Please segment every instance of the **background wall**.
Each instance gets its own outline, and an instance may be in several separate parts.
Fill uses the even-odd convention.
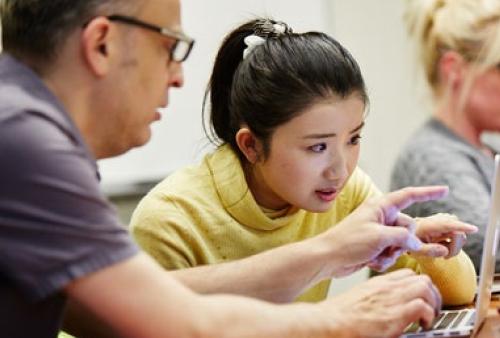
[[[413,51],[407,37],[402,17],[405,1],[397,0],[371,1],[363,0],[336,0],[332,9],[333,20],[332,32],[353,54],[358,61],[365,76],[371,101],[371,107],[362,141],[362,145],[360,165],[365,169],[384,192],[388,188],[390,170],[400,148],[429,114],[428,104],[424,98],[424,87],[420,77],[419,69],[413,58]]]
[[[152,141],[144,147],[133,150],[118,158],[100,162],[104,189],[111,194],[119,194],[125,191],[140,190],[142,185],[159,179],[176,169],[198,160],[210,147],[203,134],[201,122],[201,109],[203,95],[216,51],[224,35],[239,23],[256,15],[270,15],[288,22],[296,31],[313,30],[323,30],[333,35],[347,47],[359,62],[366,79],[371,100],[371,107],[363,139],[360,165],[369,173],[382,190],[387,190],[390,169],[400,147],[428,114],[418,88],[417,66],[411,60],[412,53],[402,21],[403,1],[399,0],[372,1],[366,0],[318,0],[306,2],[292,2],[284,0],[237,1],[233,0],[202,1],[198,0],[183,0],[184,27],[186,32],[196,38],[196,44],[192,55],[184,66],[186,83],[183,90],[171,90],[171,105],[164,111],[162,121],[154,125]]]
[[[201,120],[201,110],[204,91],[209,78],[216,52],[224,36],[237,25],[257,15],[268,15],[287,22],[297,31],[310,30],[326,30],[331,19],[329,7],[331,2],[322,0],[306,2],[295,2],[283,0],[254,0],[250,1],[232,0],[205,1],[199,0],[182,0],[183,10],[183,25],[186,33],[196,38],[196,44],[191,56],[184,65],[185,85],[182,90],[171,90],[170,106],[165,110],[161,121],[153,126],[153,138],[146,146],[132,151],[118,158],[100,162],[104,188],[110,193],[115,194],[132,189],[140,188],[143,183],[161,178],[176,169],[198,160],[209,148],[203,134]]]

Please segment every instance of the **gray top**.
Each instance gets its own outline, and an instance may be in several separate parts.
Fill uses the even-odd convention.
[[[456,214],[461,220],[478,226],[480,230],[477,234],[468,236],[467,242],[464,248],[473,261],[478,273],[481,258],[485,229],[488,221],[491,187],[491,181],[494,171],[494,160],[455,134],[436,119],[431,119],[420,128],[413,136],[400,154],[393,170],[391,180],[391,190],[409,186],[442,184],[450,186],[450,193],[447,198],[437,201],[415,204],[404,211],[415,217],[422,217],[441,212]],[[497,254],[496,270],[500,272],[500,261]]]
[[[126,230],[118,221],[114,211],[100,191],[96,164],[72,121],[62,106],[35,73],[4,52],[0,57],[0,277],[0,336],[5,337],[57,337],[65,300],[62,290],[69,282],[137,254],[137,248],[131,241]]]

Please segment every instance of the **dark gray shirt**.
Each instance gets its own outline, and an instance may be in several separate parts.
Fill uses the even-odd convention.
[[[485,229],[488,221],[491,187],[491,181],[494,170],[494,160],[481,152],[463,139],[459,137],[437,120],[431,119],[415,133],[400,154],[393,170],[391,180],[391,190],[409,186],[442,184],[450,186],[450,193],[447,198],[437,201],[415,204],[404,211],[415,217],[422,217],[441,212],[445,212],[455,214],[463,221],[476,225],[480,229],[479,233],[468,236],[467,242],[464,248],[473,261],[478,273],[482,252]],[[496,271],[500,271],[500,261],[497,254]]]
[[[126,230],[119,222],[114,211],[100,191],[96,163],[83,141],[80,134],[63,107],[36,74],[4,52],[0,57],[0,337],[56,337],[58,331],[66,299],[61,291],[71,281],[130,257],[137,253],[137,248],[131,241]]]

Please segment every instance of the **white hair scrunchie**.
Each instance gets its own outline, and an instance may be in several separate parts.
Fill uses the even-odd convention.
[[[244,43],[248,46],[244,49],[243,54],[243,59],[245,59],[250,52],[256,47],[264,43],[265,39],[259,36],[255,35],[250,35],[244,38]]]
[[[286,31],[286,27],[285,25],[280,23],[275,23],[277,24],[273,24],[273,27],[276,32],[280,34],[284,34]]]

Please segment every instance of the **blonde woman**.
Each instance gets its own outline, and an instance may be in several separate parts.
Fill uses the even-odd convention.
[[[450,194],[446,199],[415,205],[405,211],[413,216],[423,217],[439,211],[455,214],[462,220],[477,225],[481,231],[469,237],[464,249],[470,255],[478,270],[482,249],[482,245],[487,219],[491,187],[490,182],[494,166],[492,149],[481,142],[481,134],[485,131],[500,131],[500,2],[496,0],[415,0],[410,2],[406,17],[410,34],[417,44],[426,80],[433,95],[432,117],[418,130],[400,154],[392,174],[391,189],[412,185],[444,184],[450,186]],[[497,270],[500,269],[500,261],[497,260]]]

